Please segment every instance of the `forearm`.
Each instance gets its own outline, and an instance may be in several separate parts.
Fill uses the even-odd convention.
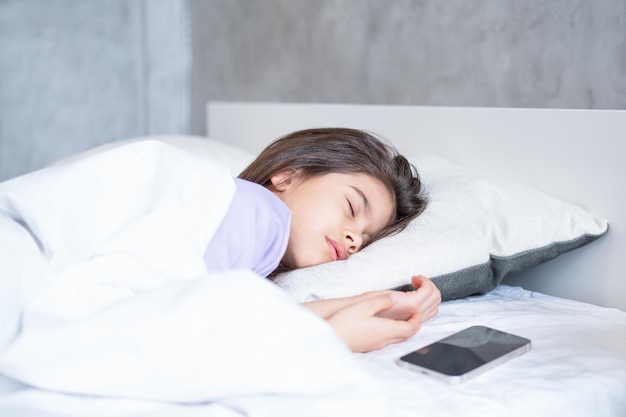
[[[302,305],[315,313],[324,319],[327,319],[340,310],[351,304],[353,304],[358,301],[363,297],[361,296],[354,296],[352,297],[336,298],[332,299],[320,300],[302,303]]]

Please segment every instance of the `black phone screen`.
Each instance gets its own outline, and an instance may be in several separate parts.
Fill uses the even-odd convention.
[[[445,375],[460,376],[480,367],[521,349],[528,350],[531,340],[483,326],[473,326],[438,341],[432,344],[403,356],[399,359],[425,369],[428,369]]]

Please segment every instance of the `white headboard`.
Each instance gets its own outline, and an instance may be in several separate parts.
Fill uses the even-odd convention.
[[[439,107],[321,104],[211,102],[207,105],[208,136],[241,146],[256,152],[272,140],[292,131],[311,127],[340,126],[364,129],[377,133],[394,143],[404,155],[434,154],[468,167],[503,176],[538,189],[566,201],[576,204],[609,221],[610,229],[608,234],[592,244],[564,255],[505,282],[546,293],[626,310],[626,186],[626,111]]]

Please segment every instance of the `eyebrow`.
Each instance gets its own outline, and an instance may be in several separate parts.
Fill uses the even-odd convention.
[[[358,193],[362,200],[364,205],[364,210],[366,214],[368,214],[370,210],[370,205],[368,200],[365,194],[358,188],[354,186],[349,186]]]

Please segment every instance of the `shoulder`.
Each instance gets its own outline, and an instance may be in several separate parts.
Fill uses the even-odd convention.
[[[261,216],[267,216],[274,218],[289,219],[291,213],[287,206],[273,193],[265,187],[260,184],[237,178],[235,179],[236,189],[235,194],[231,204],[235,210]]]
[[[211,241],[204,256],[209,268],[219,265],[219,269],[248,268],[263,276],[269,275],[278,265],[286,249],[289,236],[291,213],[287,206],[269,190],[258,184],[235,178],[236,190],[227,213],[220,227]]]

